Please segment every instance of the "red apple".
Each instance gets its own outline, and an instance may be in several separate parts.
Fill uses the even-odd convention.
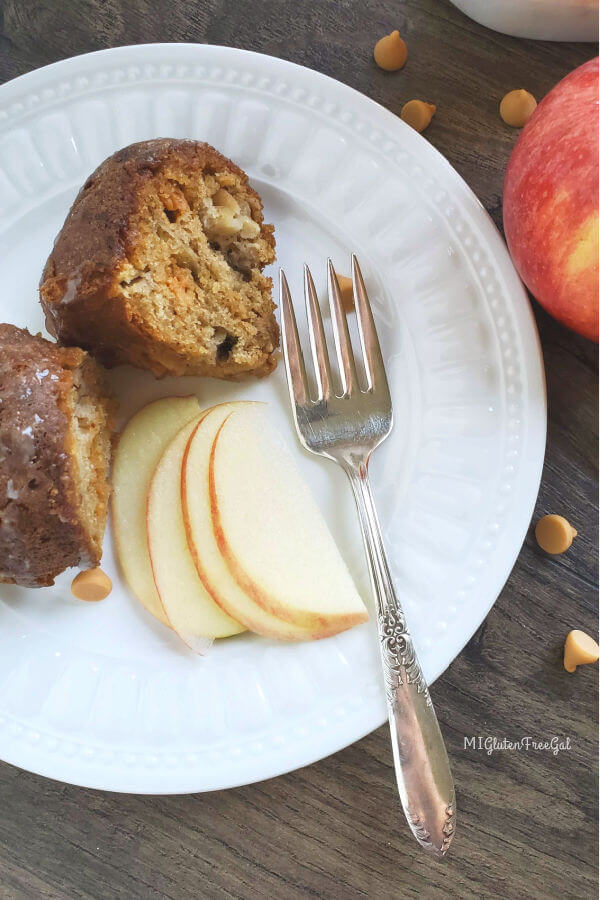
[[[513,261],[527,287],[546,310],[559,321],[588,338],[598,341],[598,67],[597,58],[580,66],[555,86],[539,105],[520,135],[509,161],[504,184],[503,213],[506,238]]]

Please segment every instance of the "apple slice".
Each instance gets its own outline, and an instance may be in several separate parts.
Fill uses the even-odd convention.
[[[270,435],[261,404],[240,404],[235,410],[210,413],[194,430],[184,458],[182,494],[188,541],[199,572],[217,602],[235,618],[259,633],[285,639],[321,638],[365,621],[369,617],[320,513],[282,441]],[[209,500],[203,502],[202,489],[208,483]]]
[[[148,404],[130,419],[120,436],[113,463],[112,478],[112,514],[117,554],[128,584],[139,601],[151,614],[165,625],[169,624],[155,586],[148,550],[146,522],[146,499],[151,478],[158,462],[166,447],[185,424],[201,414],[196,396],[164,398]]]
[[[171,626],[191,649],[197,651],[203,649],[207,638],[223,638],[243,632],[245,628],[225,613],[212,599],[199,577],[188,546],[181,505],[181,472],[184,453],[191,434],[198,423],[195,419],[182,428],[166,449],[157,465],[149,488],[147,504],[147,529],[149,554],[157,591]]]
[[[213,408],[193,430],[184,455],[181,486],[182,507],[189,548],[199,577],[215,602],[235,620],[240,622],[253,631],[262,635],[282,640],[304,640],[326,636],[331,633],[331,629],[324,627],[313,632],[298,626],[283,622],[261,608],[241,589],[229,570],[217,544],[213,528],[209,492],[209,466],[212,447],[216,436],[223,422],[235,410],[260,408],[262,404],[239,402],[225,404]]]
[[[324,520],[289,451],[279,436],[270,428],[265,415],[254,409],[234,413],[225,420],[216,437],[211,454],[209,481],[213,526],[218,545],[230,571],[239,585],[263,610],[283,621],[312,630],[327,625],[341,631],[367,620],[368,614]]]

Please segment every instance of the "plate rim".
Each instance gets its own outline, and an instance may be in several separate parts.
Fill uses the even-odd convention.
[[[198,53],[218,58],[224,55],[235,59],[244,58],[277,66],[284,72],[300,73],[347,95],[365,111],[375,109],[378,116],[402,131],[404,141],[421,155],[430,158],[438,173],[441,168],[464,204],[465,215],[478,217],[477,226],[499,269],[517,326],[517,337],[524,347],[522,358],[527,381],[528,414],[523,459],[529,466],[532,487],[526,504],[521,504],[521,526],[513,536],[506,566],[490,586],[491,603],[480,607],[481,618],[456,652],[450,649],[450,659],[444,656],[430,683],[440,676],[462,650],[485,619],[507,581],[517,560],[530,523],[538,493],[543,467],[547,425],[545,380],[542,350],[531,304],[514,268],[501,235],[485,208],[465,181],[444,156],[423,137],[415,132],[388,109],[354,88],[330,76],[293,62],[257,52],[210,44],[156,42],[103,49],[57,61],[14,78],[0,85],[0,114],[5,101],[31,92],[38,81],[41,85],[49,73],[65,72],[92,65],[98,59],[118,59],[132,54],[141,58],[166,53],[174,56]],[[184,793],[228,788],[276,776],[319,760],[353,743],[384,723],[377,703],[373,702],[369,716],[363,717],[361,728],[352,727],[340,730],[329,729],[329,740],[312,741],[312,749],[304,751],[304,743],[295,745],[293,753],[287,753],[286,762],[274,771],[265,771],[259,764],[254,766],[251,776],[194,787],[167,789],[146,786],[153,777],[145,778],[146,785],[132,786],[137,780],[132,769],[124,778],[115,777],[119,769],[110,767],[113,778],[111,787],[96,781],[95,777],[72,778],[72,766],[67,760],[65,773],[59,771],[64,759],[57,765],[22,764],[23,754],[3,747],[0,727],[0,754],[5,761],[45,776],[84,786],[107,790],[154,794]],[[233,69],[237,63],[226,60],[222,64]],[[533,411],[538,411],[537,421],[531,422]],[[534,396],[540,405],[534,410],[532,402]],[[91,777],[96,772],[90,767],[87,771]],[[0,132],[4,123],[0,116]]]

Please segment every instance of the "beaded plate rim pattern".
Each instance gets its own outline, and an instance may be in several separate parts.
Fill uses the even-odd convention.
[[[481,446],[498,445],[486,506],[479,519],[472,510],[483,504],[463,472],[418,479],[419,491],[442,508],[463,488],[470,547],[454,566],[460,574],[447,601],[432,597],[432,611],[413,605],[407,611],[429,683],[441,674],[479,626],[508,577],[528,528],[539,485],[544,454],[546,417],[543,363],[531,308],[500,237],[481,204],[440,154],[394,115],[352,89],[321,74],[281,60],[231,48],[200,45],[155,44],[101,51],[53,64],[0,86],[0,233],[78,185],[103,157],[80,130],[94,114],[129,141],[159,135],[163,121],[180,122],[175,135],[207,140],[242,164],[264,195],[295,206],[290,221],[301,215],[316,222],[321,204],[331,233],[347,251],[362,248],[375,308],[405,352],[388,358],[392,383],[410,357],[409,399],[399,398],[407,424],[400,463],[387,456],[374,486],[381,496],[384,531],[391,542],[408,523],[401,506],[412,498],[410,475],[424,447],[418,443],[434,410],[451,449],[463,408],[452,393],[454,383],[468,393],[472,371],[481,374],[480,395],[465,399],[465,428],[489,394],[498,399],[485,422]],[[123,678],[142,681],[153,666],[119,659],[111,676],[104,676],[102,655],[56,642],[38,665],[46,683],[36,697],[36,658],[46,623],[25,633],[13,595],[0,587],[0,621],[15,640],[0,661],[0,757],[23,768],[82,786],[145,793],[174,793],[225,788],[281,774],[337,751],[385,722],[385,707],[372,625],[304,649],[288,646],[249,652],[250,643],[233,642],[231,655],[199,662],[173,657],[172,685],[140,684],[134,709],[144,708],[144,728],[137,715],[112,733],[111,709]],[[294,690],[307,693],[297,714],[283,695],[256,707],[258,719],[236,730],[234,669],[262,695],[289,664]],[[154,727],[172,690],[184,695],[191,678],[185,667],[205,666],[194,683],[194,711],[199,717],[197,744],[186,732],[179,744],[176,731],[190,711],[185,704],[163,729]],[[489,354],[489,364],[472,370],[468,355],[450,378],[447,367],[429,371],[430,347],[457,346],[471,341]],[[216,677],[224,679],[221,695],[232,710],[221,719],[213,709],[210,734],[203,734],[199,685],[212,690]],[[398,551],[397,579],[410,597],[412,559]],[[65,716],[65,694],[90,677],[90,689]],[[199,133],[216,99],[225,106],[215,132]],[[391,304],[388,283],[405,275],[406,285],[398,288],[407,309]],[[109,722],[101,738],[90,720],[91,693],[95,715],[99,708]],[[152,649],[168,672],[171,649],[158,639]],[[402,200],[407,202],[407,227],[398,226],[394,213]],[[414,250],[415,233],[428,239],[428,257]],[[124,103],[133,89],[145,112]],[[401,500],[385,505],[390,485]],[[422,530],[428,521],[425,513],[414,519]],[[442,396],[431,401],[431,384]],[[433,310],[424,328],[423,310]],[[319,674],[307,674],[308,659]],[[269,162],[260,152],[269,143]],[[443,491],[454,477],[451,496]],[[382,191],[382,172],[390,178]]]

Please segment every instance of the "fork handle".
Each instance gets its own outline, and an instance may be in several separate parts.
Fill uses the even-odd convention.
[[[404,812],[414,836],[424,849],[438,856],[443,856],[451,843],[455,829],[455,800],[453,780],[446,750],[437,719],[400,602],[396,595],[390,573],[377,514],[370,486],[367,461],[358,464],[346,463],[344,467],[350,479],[358,511],[372,585],[376,600],[380,649],[385,685],[395,769],[400,797]]]

